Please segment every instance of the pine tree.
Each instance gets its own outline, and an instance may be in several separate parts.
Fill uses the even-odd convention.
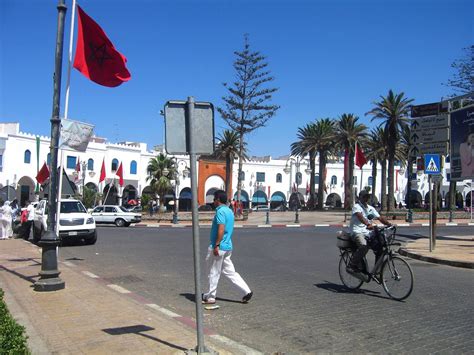
[[[450,87],[454,90],[456,94],[461,95],[470,93],[474,92],[474,44],[464,49],[466,53],[466,57],[456,60],[450,65],[455,71],[452,78],[448,80],[448,81],[445,85]]]
[[[275,79],[267,68],[268,64],[265,56],[261,55],[259,51],[252,51],[249,44],[248,35],[244,35],[244,50],[234,52],[236,58],[233,65],[235,71],[236,79],[232,84],[224,83],[224,87],[228,90],[228,95],[221,98],[225,103],[224,107],[218,107],[217,110],[232,130],[234,130],[239,136],[239,161],[237,191],[237,199],[240,200],[241,192],[241,182],[243,161],[242,157],[244,152],[245,140],[246,134],[266,125],[267,121],[274,116],[280,106],[271,104],[272,94],[276,92],[278,88],[267,87],[269,83]]]

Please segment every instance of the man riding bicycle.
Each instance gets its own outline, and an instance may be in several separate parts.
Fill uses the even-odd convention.
[[[374,225],[372,224],[372,220],[377,219],[387,226],[391,226],[391,223],[385,218],[379,214],[373,206],[368,205],[369,194],[366,190],[362,190],[359,194],[359,201],[353,206],[350,224],[351,238],[357,244],[357,249],[353,256],[351,261],[347,268],[347,272],[352,273],[356,273],[362,271],[361,263],[369,248],[367,243],[368,239],[372,238],[373,236]]]

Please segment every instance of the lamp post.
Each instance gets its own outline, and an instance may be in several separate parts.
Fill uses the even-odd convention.
[[[289,172],[290,176],[290,192],[291,190],[292,172],[292,168],[293,164],[295,165],[296,169],[295,177],[296,189],[296,193],[297,203],[295,209],[295,224],[299,224],[299,211],[298,211],[300,206],[299,191],[299,186],[301,182],[300,167],[301,162],[300,157],[295,158],[293,157],[289,157],[285,165],[284,172],[288,174]],[[291,198],[291,193],[290,196]]]
[[[178,199],[180,180],[180,176],[182,173],[182,178],[185,179],[189,176],[190,171],[186,161],[184,160],[179,160],[175,162],[176,168],[174,175],[175,184],[174,205],[173,219],[172,223],[174,224],[178,224],[179,222],[178,216],[179,208],[179,197]],[[182,169],[179,168],[182,167]]]
[[[63,50],[64,28],[65,17],[67,8],[63,0],[59,0],[57,8],[58,10],[58,17],[55,56],[55,70],[53,78],[54,85],[53,98],[53,105],[51,121],[51,181],[49,198],[48,202],[49,210],[47,224],[47,230],[38,243],[42,248],[42,262],[41,271],[39,272],[40,278],[34,285],[34,291],[55,291],[65,288],[65,282],[59,278],[59,273],[57,259],[57,248],[59,244],[58,232],[56,228],[56,218],[60,217],[56,215],[57,209],[58,185],[58,175],[57,171],[58,163],[58,151],[60,131],[60,98]]]
[[[84,196],[85,182],[86,172],[87,162],[83,161],[82,164],[82,199],[84,203]]]

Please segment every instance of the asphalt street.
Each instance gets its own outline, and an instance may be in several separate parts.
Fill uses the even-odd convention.
[[[240,228],[235,231],[233,260],[237,270],[244,278],[254,292],[254,297],[249,304],[242,304],[227,280],[221,280],[218,292],[219,310],[205,312],[205,325],[225,336],[266,353],[339,352],[430,353],[437,352],[470,353],[474,352],[474,297],[474,271],[470,270],[410,260],[415,276],[415,287],[411,296],[403,302],[392,301],[384,292],[382,287],[373,283],[362,285],[362,292],[348,292],[341,284],[338,274],[339,251],[336,247],[336,228],[319,227],[315,228]],[[190,317],[195,316],[192,240],[192,228],[99,227],[98,243],[93,246],[65,246],[60,249],[60,260],[72,262],[78,266],[140,295],[176,313]],[[202,277],[203,288],[207,283],[204,258],[208,244],[209,227],[200,229]],[[458,235],[472,235],[472,227],[440,227],[437,234],[443,237]],[[402,241],[428,235],[428,227],[413,228],[401,227]]]

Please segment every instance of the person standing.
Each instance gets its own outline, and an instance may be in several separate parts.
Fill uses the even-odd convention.
[[[25,205],[27,205],[26,209],[27,219],[24,223],[22,227],[23,237],[23,239],[27,240],[29,239],[31,227],[33,223],[35,215],[35,212],[33,204],[28,201],[26,201]]]
[[[13,217],[13,212],[9,201],[5,201],[4,206],[2,208],[3,215],[6,220],[5,228],[6,238],[11,238],[13,235],[12,225]]]
[[[206,259],[208,263],[208,281],[209,285],[208,292],[202,294],[202,304],[215,304],[218,284],[221,274],[223,274],[238,290],[243,303],[249,302],[253,295],[253,293],[247,284],[240,275],[236,272],[231,258],[233,246],[232,240],[234,225],[234,216],[233,212],[227,205],[227,194],[222,190],[217,190],[214,194],[214,203],[216,207],[215,213],[210,234],[210,243]]]

